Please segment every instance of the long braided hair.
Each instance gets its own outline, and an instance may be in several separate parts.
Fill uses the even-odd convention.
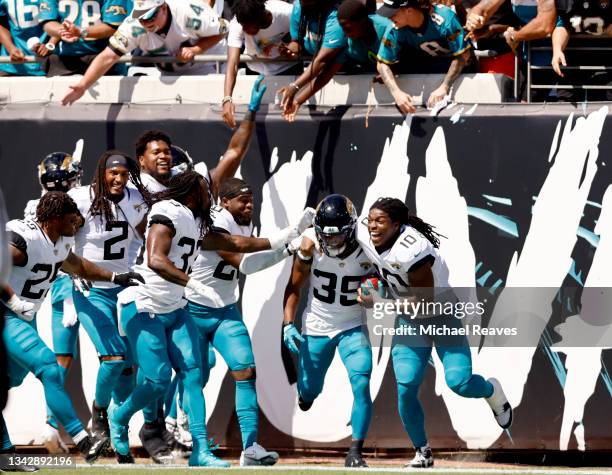
[[[114,155],[118,155],[124,157],[126,161],[130,180],[142,196],[145,203],[150,206],[151,200],[150,194],[146,189],[142,183],[140,177],[140,170],[137,162],[128,155],[123,152],[116,150],[109,150],[104,152],[98,161],[90,189],[90,194],[92,201],[89,211],[92,216],[98,215],[103,217],[107,223],[111,223],[117,220],[114,215],[110,192],[105,179],[106,163],[108,158]]]
[[[212,202],[209,186],[205,178],[196,171],[187,171],[171,178],[167,189],[158,193],[152,195],[153,202],[172,199],[184,205],[189,197],[196,193],[196,210],[195,215],[201,218],[200,231],[202,236],[206,235],[212,224],[212,220],[210,214],[210,209]],[[208,203],[204,203],[202,199],[202,192],[208,193]]]
[[[385,197],[376,200],[369,209],[378,209],[388,214],[392,222],[408,225],[412,227],[418,231],[429,240],[434,247],[439,248],[440,242],[439,238],[443,236],[435,231],[433,226],[425,222],[415,215],[411,214],[409,209],[405,203],[397,198]]]

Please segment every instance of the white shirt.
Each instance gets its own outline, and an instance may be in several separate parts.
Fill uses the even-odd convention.
[[[68,255],[74,243],[74,238],[61,236],[54,245],[38,224],[31,220],[10,220],[6,226],[7,232],[11,233],[10,242],[27,255],[27,261],[22,267],[13,265],[11,274],[8,283],[18,297],[35,304],[34,310],[38,311],[50,288],[52,283],[55,279],[62,264]]]
[[[321,250],[313,228],[308,228],[302,235],[315,243],[311,270],[308,300],[302,319],[302,332],[307,335],[325,335],[332,338],[339,333],[362,325],[364,316],[363,307],[357,303],[357,291],[364,276],[373,272],[373,266],[359,245],[349,256],[342,259],[328,256]]]
[[[266,9],[272,14],[272,23],[268,28],[262,29],[255,35],[248,35],[244,33],[242,26],[235,17],[231,20],[229,28],[229,33],[227,42],[229,47],[241,48],[244,42],[246,54],[263,58],[276,58],[280,56],[279,45],[283,44],[283,38],[289,34],[291,13],[293,8],[291,4],[281,0],[268,0],[265,5]],[[277,75],[295,65],[295,62],[263,63],[252,62],[248,64],[249,68],[262,74],[267,75]]]
[[[216,251],[201,250],[192,268],[190,277],[214,289],[223,305],[216,304],[209,299],[188,289],[186,291],[187,299],[204,306],[215,308],[220,308],[237,302],[239,297],[238,270],[222,259]],[[248,237],[252,232],[252,226],[242,226],[237,224],[230,212],[220,206],[216,206],[211,209],[211,216],[213,220],[213,228],[221,232]]]
[[[92,203],[91,186],[85,186],[72,189],[68,193],[75,202],[85,220],[83,227],[78,231],[75,237],[75,254],[80,256],[111,272],[120,273],[129,271],[128,252],[129,246],[137,234],[136,228],[143,220],[147,211],[147,206],[139,192],[133,188],[125,187],[123,198],[116,204],[111,202],[111,208],[115,219],[114,223],[108,223],[102,215],[91,215],[90,208]],[[104,288],[111,288],[118,286],[110,282],[95,282],[93,287]]]
[[[190,209],[174,200],[166,200],[155,203],[152,207],[149,214],[145,241],[148,236],[152,224],[161,223],[175,230],[168,256],[173,265],[187,274],[197,255],[198,242],[200,238],[200,219],[196,219]],[[119,302],[123,304],[134,302],[139,312],[144,312],[161,314],[171,312],[185,306],[187,302],[184,298],[185,287],[168,281],[149,268],[147,255],[145,252],[143,263],[135,265],[134,270],[143,276],[145,283],[134,287],[127,288],[119,294]]]
[[[164,34],[149,32],[143,28],[138,19],[127,16],[109,41],[109,46],[119,54],[126,54],[138,48],[147,56],[162,56],[166,55],[175,56],[184,44],[194,45],[201,38],[224,34],[228,29],[228,22],[217,15],[211,7],[199,0],[166,0],[172,19],[168,32]],[[189,63],[182,65],[164,65],[161,70],[170,70],[184,74],[199,71],[207,63]]]

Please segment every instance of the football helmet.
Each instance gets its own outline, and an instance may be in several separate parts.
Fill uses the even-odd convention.
[[[331,257],[339,257],[354,250],[357,244],[355,236],[357,217],[357,212],[352,202],[345,196],[338,194],[331,194],[321,201],[317,207],[314,222],[314,227],[317,238],[321,248],[325,254]]]
[[[80,186],[80,182],[83,172],[80,162],[74,159],[70,154],[63,152],[53,152],[45,157],[38,166],[38,174],[41,187],[46,191],[61,191],[66,192],[72,188]]]
[[[190,156],[187,151],[173,144],[171,147],[172,165],[171,172],[173,176],[183,173],[186,171],[194,169],[194,165],[193,160]]]

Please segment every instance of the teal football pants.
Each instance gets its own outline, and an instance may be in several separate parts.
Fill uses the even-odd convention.
[[[322,391],[326,373],[333,360],[336,347],[349,377],[354,399],[351,416],[352,436],[354,440],[364,440],[367,435],[372,413],[372,403],[369,386],[372,369],[372,354],[368,336],[361,327],[356,327],[340,333],[333,337],[303,335],[305,341],[301,343],[298,361],[298,392],[303,401],[308,402],[314,401]]]
[[[424,413],[417,396],[434,344],[438,355],[444,367],[446,383],[453,392],[464,397],[475,398],[490,397],[493,392],[493,386],[481,376],[472,374],[472,366],[470,349],[464,336],[434,336],[420,335],[420,322],[413,320],[398,318],[398,324],[415,327],[414,335],[395,335],[392,345],[392,361],[398,389],[398,408],[401,420],[414,446],[418,448],[427,445],[427,439],[424,422]],[[434,317],[438,326],[444,325],[455,328],[461,327],[461,321],[453,316],[446,317]]]
[[[56,361],[55,355],[44,343],[37,332],[35,319],[31,322],[26,322],[7,309],[3,337],[7,352],[8,360],[9,387],[17,387],[22,383],[27,374],[31,372],[42,382],[47,404],[68,433],[72,438],[83,430],[83,426],[77,416],[70,399],[64,388],[59,366]],[[10,440],[3,440],[2,446],[10,444]]]
[[[187,414],[190,428],[194,443],[194,451],[205,450],[207,446],[207,436],[205,424],[205,403],[202,391],[202,382],[201,359],[198,330],[191,318],[183,308],[169,313],[161,314],[138,313],[135,303],[130,303],[122,308],[121,320],[131,346],[132,353],[139,367],[139,376],[136,388],[116,412],[117,423],[127,425],[133,414],[147,405],[165,396],[171,381],[171,370],[174,368],[184,389],[184,408]]]
[[[203,384],[207,383],[210,372],[209,357],[210,346],[214,347],[222,356],[231,371],[238,371],[256,367],[250,337],[236,304],[231,304],[221,308],[211,308],[189,301],[187,308],[199,330],[201,337],[200,343],[203,357],[202,366],[204,370]],[[247,448],[257,441],[258,421],[258,406],[256,392],[255,377],[235,381],[235,407],[242,438],[243,448]]]

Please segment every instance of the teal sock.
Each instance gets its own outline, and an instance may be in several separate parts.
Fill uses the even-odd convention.
[[[170,417],[176,420],[177,416],[176,404],[178,389],[178,378],[176,374],[173,378],[166,394],[165,403],[165,417]]]
[[[12,447],[12,443],[10,439],[6,425],[2,415],[0,411],[0,427],[1,439],[0,450],[7,450],[11,448]]]
[[[112,398],[116,405],[120,405],[127,399],[134,388],[135,383],[134,379],[133,368],[129,367],[123,369],[112,392]]]
[[[68,433],[72,437],[84,430],[81,422],[77,416],[71,401],[63,386],[63,382],[59,365],[55,363],[43,366],[36,376],[42,382],[46,400],[49,405],[52,412]]]
[[[183,408],[188,416],[189,426],[193,441],[193,452],[197,452],[201,450],[208,450],[208,441],[205,418],[206,415],[205,402],[203,395],[201,381],[202,381],[200,368],[193,368],[178,373],[184,388],[183,397]]]
[[[102,360],[98,372],[96,384],[95,399],[96,406],[100,408],[107,408],[110,402],[112,393],[117,383],[125,364],[125,360]]]
[[[249,447],[257,440],[258,420],[258,408],[256,392],[256,379],[236,381],[235,392],[235,406],[242,438],[243,446],[243,450]]]
[[[47,424],[48,424],[57,430],[59,430],[59,425],[57,420],[48,404],[47,405]],[[65,380],[68,370],[68,369],[58,364],[59,374],[60,379],[62,387],[65,387]]]

